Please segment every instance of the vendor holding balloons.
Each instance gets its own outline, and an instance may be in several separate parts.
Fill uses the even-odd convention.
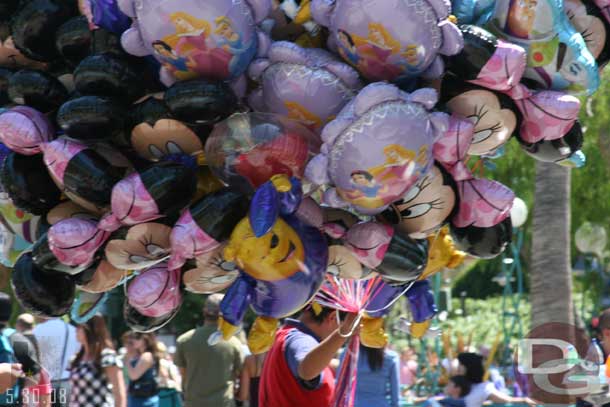
[[[358,315],[341,313],[337,315],[339,311],[313,303],[306,308],[298,319],[287,319],[285,325],[278,330],[274,343],[268,354],[261,376],[259,395],[259,404],[268,407],[278,407],[282,406],[303,407],[311,406],[324,407],[331,406],[334,394],[335,379],[329,364],[348,337],[355,333],[354,324]]]

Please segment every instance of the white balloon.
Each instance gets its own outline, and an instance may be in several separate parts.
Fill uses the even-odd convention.
[[[584,253],[593,253],[602,256],[607,242],[607,236],[605,228],[600,225],[588,222],[584,222],[576,231],[575,238],[576,245],[579,250]]]
[[[517,228],[521,226],[526,222],[528,215],[528,210],[527,206],[524,201],[520,198],[516,197],[514,200],[510,215],[513,227]]]

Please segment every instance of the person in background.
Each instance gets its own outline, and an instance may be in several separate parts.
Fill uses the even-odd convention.
[[[490,400],[497,403],[526,403],[532,405],[537,404],[527,397],[511,397],[497,390],[492,382],[483,380],[485,371],[483,364],[483,357],[475,353],[459,353],[458,358],[459,363],[458,370],[458,374],[465,376],[471,384],[471,390],[464,398],[466,407],[481,407],[486,400]]]
[[[40,361],[42,366],[47,369],[50,375],[53,388],[53,407],[66,407],[70,398],[70,390],[69,386],[70,380],[69,366],[72,359],[80,350],[80,345],[76,337],[76,331],[75,327],[61,319],[57,318],[49,319],[37,317],[37,323],[33,329],[33,333],[38,344],[38,350],[41,357]]]
[[[252,354],[247,356],[244,362],[244,365],[241,373],[239,390],[238,395],[238,399],[243,402],[249,401],[249,407],[258,407],[259,387],[260,377],[264,363],[266,353],[260,354]]]
[[[19,378],[22,378],[24,375],[21,364],[17,363],[0,363],[0,394],[5,392],[16,384]]]
[[[448,382],[444,389],[444,393],[443,395],[430,398],[423,397],[414,399],[414,403],[419,403],[424,402],[423,407],[465,407],[466,405],[464,398],[470,391],[471,387],[471,384],[465,376],[458,375],[450,377]]]
[[[27,404],[25,386],[31,386],[37,382],[42,369],[37,354],[33,345],[25,336],[13,329],[7,326],[12,313],[12,302],[8,294],[0,292],[0,362],[2,366],[2,371],[0,386],[3,390],[0,396],[0,406],[19,406]],[[46,396],[41,401],[41,406],[49,406],[51,398]]]
[[[18,316],[16,320],[15,326],[15,330],[20,333],[24,336],[31,342],[35,349],[38,359],[40,359],[40,354],[37,341],[35,336],[33,330],[35,324],[35,320],[34,316],[28,313],[23,313]]]
[[[418,365],[416,360],[417,356],[411,347],[406,347],[402,349],[400,357],[400,384],[403,386],[412,386],[416,381]]]
[[[361,344],[358,360],[357,373],[357,382],[355,402],[354,407],[366,407],[370,406],[383,407],[398,407],[400,396],[399,373],[399,358],[397,353],[383,348],[373,348],[367,347]]]
[[[128,407],[159,407],[159,401],[158,372],[159,370],[160,358],[155,337],[149,333],[143,333],[133,332],[128,340],[132,341],[132,346],[129,347],[126,355],[128,362],[127,368],[128,376],[130,380],[128,388]]]
[[[167,351],[166,345],[162,342],[158,340],[157,345],[158,353],[161,358],[159,362],[159,407],[182,407],[181,388],[181,377],[178,369],[173,362]]]
[[[490,380],[494,385],[497,390],[505,394],[509,394],[505,379],[501,374],[496,364],[492,362],[489,368],[489,376]],[[483,356],[484,360],[488,358],[490,353],[490,348],[484,345],[479,347],[479,354]]]
[[[222,294],[212,294],[206,300],[203,311],[204,323],[202,327],[188,331],[178,338],[174,362],[179,368],[182,377],[185,407],[200,407],[204,406],[225,407],[233,407],[235,403],[235,383],[239,377],[242,366],[241,344],[238,339],[233,337],[227,341],[222,341],[214,346],[208,345],[208,338],[216,331],[220,312],[220,304],[223,298]]]
[[[69,407],[126,407],[126,397],[125,386],[122,375],[120,361],[115,351],[103,317],[99,315],[95,315],[85,323],[77,326],[76,335],[82,347],[70,363],[70,384],[71,390]]]
[[[330,407],[334,395],[335,379],[329,364],[348,337],[356,331],[353,326],[357,318],[357,314],[347,314],[343,323],[338,323],[337,310],[325,307],[313,302],[303,312],[298,319],[286,319],[284,326],[278,330],[273,344],[267,355],[260,379],[259,396],[259,405],[266,407]]]
[[[131,331],[125,331],[121,336],[121,342],[122,346],[119,350],[119,357],[121,360],[122,369],[124,380],[127,386],[129,383],[129,377],[127,369],[128,364],[127,355],[128,353],[132,353],[134,350],[129,348],[133,348],[133,341],[131,341]]]

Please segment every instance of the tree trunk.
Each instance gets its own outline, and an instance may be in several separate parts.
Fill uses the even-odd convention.
[[[574,317],[572,295],[572,282],[570,254],[570,170],[555,164],[537,162],[536,167],[535,201],[534,205],[530,279],[531,283],[530,295],[531,305],[531,327],[530,336],[561,339],[570,343],[575,343]],[[566,397],[546,392],[530,381],[533,398],[546,404],[563,404],[567,402]],[[550,347],[542,347],[534,352],[535,365],[562,357],[561,350]],[[551,382],[559,384],[564,377],[561,373],[559,377],[551,378]],[[567,324],[560,325],[552,323]]]
[[[555,164],[550,164],[538,162],[536,170],[535,200],[533,214],[533,224],[531,262],[531,288],[530,292],[532,311],[532,328],[544,323],[555,322],[574,324],[572,301],[572,282],[570,252],[570,170]]]

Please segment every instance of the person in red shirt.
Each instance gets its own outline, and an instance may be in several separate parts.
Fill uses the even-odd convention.
[[[336,310],[313,303],[306,308],[298,319],[287,319],[285,325],[278,331],[273,345],[267,356],[261,375],[259,394],[259,405],[266,407],[330,407],[333,400],[335,381],[334,374],[328,365],[347,339],[345,334],[357,331],[351,328],[357,318],[356,314],[339,315],[343,321],[340,325]]]

